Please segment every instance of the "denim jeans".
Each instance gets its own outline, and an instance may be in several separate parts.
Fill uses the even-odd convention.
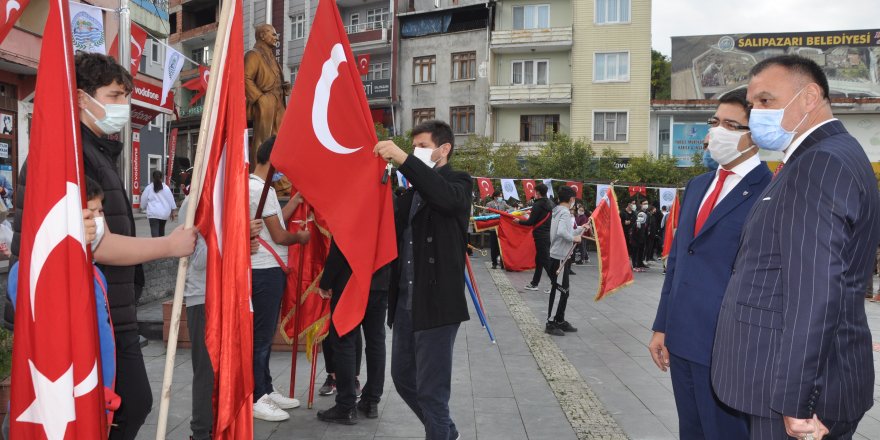
[[[260,399],[263,395],[273,393],[272,379],[269,369],[269,362],[272,340],[277,328],[281,302],[284,293],[286,282],[286,276],[280,267],[264,269],[252,269],[252,297],[254,321],[253,330],[254,335],[253,356],[254,384],[254,402]]]

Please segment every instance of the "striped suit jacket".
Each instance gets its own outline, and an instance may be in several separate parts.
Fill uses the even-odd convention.
[[[880,194],[870,162],[859,143],[834,119],[820,126],[805,139],[754,205],[745,224],[734,271],[722,302],[712,359],[712,382],[719,399],[736,410],[763,417],[789,416],[808,419],[815,413],[823,420],[856,421],[872,406],[874,375],[871,338],[864,307],[864,296],[880,234]]]

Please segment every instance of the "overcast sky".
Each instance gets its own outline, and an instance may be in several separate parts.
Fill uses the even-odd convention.
[[[880,29],[880,0],[744,0],[734,1],[678,0],[653,0],[652,27],[652,46],[667,56],[671,54],[671,36],[677,36],[745,33],[771,33],[868,29]]]

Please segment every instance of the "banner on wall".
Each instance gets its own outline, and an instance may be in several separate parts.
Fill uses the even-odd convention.
[[[676,193],[676,189],[672,188],[660,188],[659,191],[659,204],[661,208],[664,206],[668,209],[671,207],[675,199]]]
[[[672,139],[671,142],[672,155],[676,160],[677,167],[688,167],[694,165],[691,160],[695,153],[700,153],[703,149],[703,143],[709,128],[706,123],[673,123]]]
[[[501,179],[501,183],[503,195],[506,201],[512,198],[516,200],[520,200],[519,196],[516,189],[515,184],[513,179]]]

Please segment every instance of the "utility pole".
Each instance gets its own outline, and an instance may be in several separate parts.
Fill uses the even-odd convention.
[[[118,61],[125,69],[130,71],[131,67],[131,50],[130,37],[131,25],[129,5],[129,0],[120,0],[119,13],[118,52]],[[123,184],[131,204],[135,202],[131,200],[132,194],[132,135],[131,122],[129,121],[120,133],[120,140],[123,144],[122,155],[122,162],[121,167]],[[131,94],[127,98],[129,106],[131,105]]]

